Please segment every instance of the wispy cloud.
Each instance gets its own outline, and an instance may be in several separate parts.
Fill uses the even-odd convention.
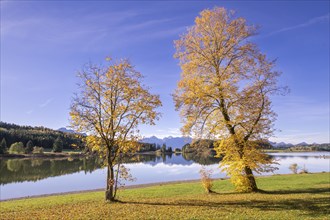
[[[328,14],[321,16],[313,18],[303,23],[296,25],[288,27],[283,28],[279,30],[272,32],[265,36],[270,36],[276,34],[278,34],[284,32],[293,30],[310,26],[318,23],[325,22],[329,22],[329,14],[330,16],[329,12]]]
[[[72,48],[77,44],[82,51],[98,50],[109,50],[109,46],[103,46],[109,44],[111,49],[120,48],[139,42],[152,40],[177,35],[182,32],[185,28],[177,25],[176,24],[178,18],[166,17],[155,19],[150,16],[150,12],[144,11],[112,11],[100,14],[90,14],[82,18],[78,16],[73,15],[70,20],[52,15],[47,16],[43,15],[30,15],[21,19],[10,19],[6,17],[2,22],[2,27],[1,36],[10,38],[27,39],[37,42],[39,44],[43,43],[47,46],[62,45],[71,45],[66,48]],[[148,17],[148,19],[141,19],[141,17]]]
[[[45,107],[52,102],[52,99],[47,99],[45,102],[39,105],[40,108],[44,108]]]
[[[25,113],[29,115],[33,113],[33,110],[30,110]]]

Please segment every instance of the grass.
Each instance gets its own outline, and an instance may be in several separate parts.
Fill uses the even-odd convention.
[[[288,219],[329,219],[330,201],[330,173],[320,173],[316,174],[276,175],[269,177],[261,177],[257,178],[259,188],[265,191],[261,193],[248,193],[242,194],[234,192],[232,186],[228,180],[221,180],[215,181],[213,190],[218,193],[205,194],[200,183],[183,183],[124,190],[119,192],[119,198],[121,202],[113,203],[104,202],[104,192],[92,192],[35,198],[0,202],[0,219],[173,219]]]

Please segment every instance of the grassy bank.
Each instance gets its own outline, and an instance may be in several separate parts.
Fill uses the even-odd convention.
[[[162,185],[136,189],[129,189],[119,192],[119,199],[123,202],[111,204],[104,202],[104,192],[93,192],[53,196],[0,202],[0,219],[126,219],[328,219],[330,212],[330,173],[321,173],[317,174],[279,175],[268,177],[261,177],[257,179],[259,187],[265,191],[264,193],[253,193],[243,194],[235,193],[229,180],[216,180],[214,189],[217,193],[208,195],[204,193],[199,183],[183,183],[167,185]]]

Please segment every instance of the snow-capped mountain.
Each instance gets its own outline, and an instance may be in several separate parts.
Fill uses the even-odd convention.
[[[62,127],[56,130],[67,133],[78,133],[73,130],[69,129],[68,129],[64,127]]]

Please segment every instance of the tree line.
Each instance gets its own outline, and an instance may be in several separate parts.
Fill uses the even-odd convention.
[[[8,148],[12,145],[16,143],[22,143],[16,145],[22,145],[26,148],[27,147],[32,148],[35,146],[41,147],[47,149],[53,149],[54,145],[64,148],[62,149],[67,149],[82,148],[83,146],[82,135],[70,133],[66,133],[59,131],[43,127],[22,126],[14,124],[4,122],[0,122],[0,139],[2,147]]]

